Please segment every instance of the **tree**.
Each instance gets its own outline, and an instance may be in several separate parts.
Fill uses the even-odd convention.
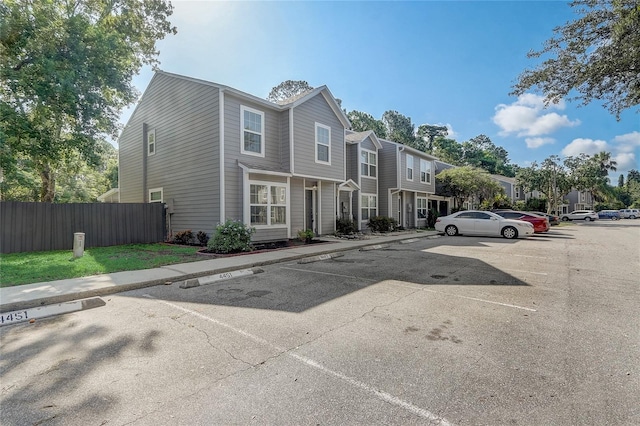
[[[418,127],[417,135],[422,138],[425,142],[425,151],[431,153],[433,150],[433,145],[435,138],[440,137],[444,137],[448,135],[448,128],[445,126],[431,125],[427,124],[423,124]]]
[[[386,139],[387,136],[385,124],[380,120],[375,119],[373,116],[365,112],[363,112],[354,110],[346,114],[351,124],[351,129],[354,131],[359,132],[371,130],[375,133],[377,137]]]
[[[624,188],[624,175],[622,174],[620,174],[618,178],[618,188]]]
[[[460,166],[464,165],[462,160],[463,156],[462,147],[456,140],[442,137],[436,137],[433,144],[433,154],[444,162],[454,165]]]
[[[569,99],[582,101],[585,105],[595,99],[604,101],[604,106],[619,119],[622,111],[640,105],[640,82],[638,75],[640,68],[640,0],[575,0],[570,4],[582,16],[576,20],[554,29],[555,36],[546,41],[542,50],[528,52],[528,58],[538,58],[548,54],[553,55],[536,68],[531,70],[525,70],[519,77],[512,94],[521,95],[535,85],[545,94],[547,103],[556,103],[575,91],[579,94]]]
[[[436,179],[442,184],[443,192],[447,195],[453,197],[455,206],[459,208],[467,201],[476,200],[479,204],[488,199],[492,199],[498,194],[503,193],[503,188],[485,171],[475,167],[468,166],[445,169],[436,175]]]
[[[539,191],[547,201],[547,213],[557,212],[559,204],[562,202],[563,197],[571,191],[573,184],[568,175],[567,170],[560,160],[559,156],[553,155],[544,160],[540,166],[535,162],[529,167],[519,169],[516,175],[516,184],[523,188],[524,192]]]
[[[481,134],[462,144],[462,163],[481,168],[492,174],[497,174],[510,177],[515,177],[515,172],[514,166],[509,163],[508,152],[503,148],[495,145],[488,136]]]
[[[405,116],[397,111],[389,110],[383,114],[381,122],[382,121],[385,125],[387,137],[391,140],[417,149],[423,150],[424,146],[420,146],[417,142],[415,134],[415,125],[412,123],[411,118]]]
[[[176,31],[166,19],[173,13],[171,4],[162,0],[65,0],[51,1],[5,0],[0,6],[0,138],[0,167],[9,171],[17,166],[19,157],[29,159],[41,180],[40,201],[51,202],[55,199],[56,170],[76,155],[90,164],[97,164],[96,145],[101,138],[117,135],[119,115],[122,109],[136,100],[138,94],[132,83],[132,78],[144,64],[155,67],[158,63],[155,42]]]
[[[278,85],[272,88],[272,89],[266,99],[272,102],[276,102],[283,101],[297,95],[304,93],[308,91],[313,90],[313,87],[308,84],[308,82],[301,80],[286,80]]]

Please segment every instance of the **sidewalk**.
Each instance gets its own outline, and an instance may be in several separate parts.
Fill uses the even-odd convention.
[[[170,265],[158,268],[123,272],[24,285],[12,287],[0,288],[0,312],[19,310],[91,297],[100,296],[146,287],[183,281],[189,279],[298,259],[373,246],[395,243],[400,241],[437,235],[436,231],[403,231],[384,235],[368,235],[366,239],[340,239],[331,237],[323,238],[328,244],[314,244],[283,250],[279,250],[186,263]]]

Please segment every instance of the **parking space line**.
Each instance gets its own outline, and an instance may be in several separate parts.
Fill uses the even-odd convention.
[[[535,272],[523,270],[511,269],[502,268],[501,270],[506,271],[518,272],[530,274],[546,276],[549,275],[546,273]]]
[[[143,296],[173,308],[228,329],[245,337],[255,342],[272,348],[308,366],[339,379],[353,386],[361,389],[388,403],[395,405],[408,411],[431,422],[436,422],[442,426],[454,426],[443,418],[427,410],[414,405],[388,393],[336,371],[330,369],[309,358],[303,356],[269,342],[269,341],[228,324],[200,313],[183,307],[177,304],[158,299],[148,294]]]
[[[396,281],[388,281],[395,285],[407,288],[440,294],[454,297],[486,303],[490,304],[494,304],[502,306],[514,308],[528,311],[533,312],[537,312],[536,309],[494,301],[466,296],[460,295],[419,287],[407,285]]]
[[[318,271],[307,270],[298,268],[286,267],[280,267],[281,269],[285,269],[289,270],[302,272],[309,273],[325,275],[341,277],[346,278],[353,278],[361,280],[376,281],[371,279],[363,278],[351,275],[347,275],[331,273]]]

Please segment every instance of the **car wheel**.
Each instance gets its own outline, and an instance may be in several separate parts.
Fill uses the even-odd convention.
[[[445,230],[446,235],[451,236],[455,236],[458,234],[458,230],[456,226],[452,225],[450,225],[446,227]]]
[[[637,217],[634,215],[629,216],[630,219],[634,219]]]
[[[587,222],[591,221],[592,219],[589,217],[585,217],[584,221],[585,220]]]
[[[513,227],[510,226],[508,227],[503,228],[502,232],[502,236],[507,239],[512,239],[517,238],[518,234],[518,231]]]
[[[620,219],[619,218],[614,216],[613,215],[612,220],[616,221]]]
[[[563,216],[561,220],[564,222],[568,221],[569,219],[569,218],[565,216],[564,218]]]

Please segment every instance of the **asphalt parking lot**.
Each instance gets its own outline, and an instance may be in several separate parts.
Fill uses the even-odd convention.
[[[2,386],[0,424],[132,425],[237,424],[494,424],[640,425],[640,343],[638,302],[640,277],[640,220],[571,224],[525,240],[470,237],[419,238],[370,250],[344,252],[343,256],[309,263],[291,262],[265,266],[263,272],[188,289],[175,284],[107,296],[103,307],[0,329]]]

